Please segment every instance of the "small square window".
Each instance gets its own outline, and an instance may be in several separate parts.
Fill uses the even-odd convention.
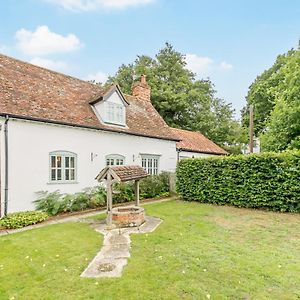
[[[110,155],[106,156],[106,165],[109,166],[120,166],[125,164],[125,158],[121,155],[115,154]]]

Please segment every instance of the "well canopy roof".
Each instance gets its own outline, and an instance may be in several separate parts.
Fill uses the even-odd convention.
[[[108,174],[110,173],[112,175],[113,179],[119,182],[124,182],[128,181],[141,179],[146,177],[149,175],[148,174],[142,167],[135,165],[131,166],[123,166],[107,167],[102,170],[101,171],[97,176],[96,179],[99,181],[106,179]]]

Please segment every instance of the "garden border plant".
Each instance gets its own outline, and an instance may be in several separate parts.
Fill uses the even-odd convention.
[[[7,229],[15,229],[20,228],[39,223],[44,221],[48,218],[48,214],[44,212],[36,211],[27,211],[23,212],[20,212],[8,214],[7,216],[0,219],[0,227],[3,227]]]
[[[285,212],[300,212],[300,152],[268,153],[245,155],[222,157],[213,157],[197,159],[188,159],[182,160],[178,163],[176,175],[177,177],[177,191],[182,199],[186,200],[223,205],[228,204],[240,207],[251,208],[259,208]]]
[[[37,192],[38,196],[37,200],[33,201],[37,210],[43,211],[53,216],[58,214],[70,212],[81,211],[105,206],[106,200],[106,190],[100,186],[95,188],[88,188],[79,193],[71,194],[62,194],[59,190],[52,192],[43,191]],[[141,180],[140,183],[140,195],[142,199],[165,197],[170,195],[169,180],[169,173],[165,172],[160,173],[162,174],[150,176]],[[134,184],[130,183],[116,183],[113,188],[114,189],[113,200],[114,203],[122,203],[129,202],[134,200]]]

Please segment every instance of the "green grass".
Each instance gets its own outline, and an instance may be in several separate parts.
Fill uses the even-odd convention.
[[[0,299],[87,299],[207,299],[209,294],[211,299],[300,299],[300,228],[299,215],[275,213],[176,201],[146,205],[147,214],[161,217],[164,221],[153,233],[136,235],[132,235],[131,257],[124,270],[122,278],[112,279],[91,279],[79,278],[80,274],[101,247],[103,237],[84,223],[69,223],[49,226],[0,238]]]

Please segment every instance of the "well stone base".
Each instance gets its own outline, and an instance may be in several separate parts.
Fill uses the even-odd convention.
[[[112,223],[117,227],[137,227],[144,223],[145,221],[145,213],[144,208],[136,206],[125,206],[123,207],[116,207],[112,209]]]

